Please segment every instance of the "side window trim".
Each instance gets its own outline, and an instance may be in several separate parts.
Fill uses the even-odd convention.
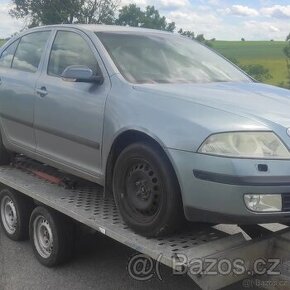
[[[49,73],[49,67],[51,59],[51,57],[55,41],[56,41],[57,36],[60,31],[68,31],[66,30],[56,30],[53,37],[53,40],[49,49],[48,60],[46,66],[46,74],[49,76],[54,77],[61,78],[61,76],[55,75]]]
[[[56,30],[52,28],[53,29],[49,28],[51,29],[43,30],[44,31],[50,31],[50,35],[48,39],[47,40],[46,44],[44,48],[44,51],[41,58],[38,69],[40,73],[41,74],[45,68],[45,63],[47,53],[51,50],[50,49],[51,41],[53,41],[55,34],[55,32]]]
[[[15,50],[11,61],[10,67],[12,70],[12,67],[15,56],[17,50],[21,41],[22,37],[18,38],[17,42],[18,40],[18,42]]]
[[[41,74],[48,76],[47,72],[48,70],[48,64],[50,57],[50,56],[55,39],[58,31],[57,28],[54,28],[52,31],[50,38],[47,44],[46,50],[43,57],[42,65]]]

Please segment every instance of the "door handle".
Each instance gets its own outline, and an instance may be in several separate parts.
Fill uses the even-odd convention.
[[[47,89],[45,88],[47,87],[42,86],[44,87],[42,87],[38,89],[36,89],[36,93],[41,97],[45,97],[48,93]]]
[[[0,85],[2,85],[2,78],[0,76]]]

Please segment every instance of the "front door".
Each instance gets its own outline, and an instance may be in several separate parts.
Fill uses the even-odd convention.
[[[106,98],[110,87],[110,82],[96,50],[89,38],[84,34],[80,32],[67,30],[61,30],[56,32],[55,38],[51,48],[50,54],[47,57],[47,70],[43,72],[37,83],[38,96],[35,105],[35,130],[37,147],[36,149],[38,153],[54,161],[69,167],[97,177],[100,175],[101,167],[101,149],[103,125],[103,118]],[[92,83],[74,82],[65,81],[60,76],[66,68],[72,65],[84,65],[96,72],[101,69],[105,79],[104,83],[100,85]]]

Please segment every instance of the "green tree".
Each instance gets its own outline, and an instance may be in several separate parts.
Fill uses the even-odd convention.
[[[265,82],[270,79],[272,78],[272,75],[270,73],[269,69],[266,68],[262,65],[258,64],[244,65],[240,64],[238,60],[235,58],[230,58],[232,57],[228,58],[232,63],[239,67],[249,75],[259,82]]]
[[[41,25],[75,23],[75,22],[82,23],[112,23],[114,20],[114,12],[116,11],[118,0],[48,0],[44,1],[40,0],[12,0],[12,4],[14,4],[14,8],[10,10],[10,15],[17,18],[29,18],[29,27]]]
[[[118,18],[116,20],[116,24],[119,25],[124,26],[141,27],[145,24],[143,23],[144,19],[144,13],[139,6],[138,8],[136,4],[129,4],[131,5],[124,6],[120,9]]]
[[[195,33],[191,31],[185,31],[181,28],[178,32],[178,33],[191,39],[195,39]]]
[[[205,42],[206,38],[205,40],[204,34],[198,34],[195,39],[200,42]]]
[[[175,23],[173,22],[168,23],[165,17],[160,15],[159,11],[153,6],[147,6],[144,12],[135,4],[131,4],[121,8],[119,12],[120,12],[118,17],[115,23],[118,25],[138,27],[148,28],[169,31],[173,32],[175,29]]]
[[[188,31],[182,29],[182,28],[177,32],[180,34],[184,36],[189,37],[189,38],[197,41],[204,44],[205,45],[209,47],[212,47],[212,43],[210,41],[206,40],[203,34],[199,34],[196,36],[195,37],[195,33],[191,31]]]
[[[167,22],[165,17],[163,16],[161,17],[158,10],[155,9],[154,6],[147,6],[144,15],[144,25],[143,27],[162,30],[169,31],[173,32],[174,31],[176,27],[174,22],[168,23]]]
[[[259,82],[265,82],[273,77],[272,76],[270,73],[269,69],[265,68],[263,65],[257,64],[252,64],[250,65],[242,65],[241,68],[243,70],[249,75]]]
[[[118,7],[119,0],[86,0],[86,1],[82,1],[83,3],[79,17],[78,18],[77,16],[78,22],[88,24],[113,24],[115,20],[115,13]]]

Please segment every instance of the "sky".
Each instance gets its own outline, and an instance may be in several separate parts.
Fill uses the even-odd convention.
[[[219,40],[239,40],[244,37],[247,40],[285,40],[286,36],[290,33],[290,0],[206,0],[137,0],[133,1],[127,0],[121,0],[120,6],[134,3],[143,8],[149,5],[153,5],[159,10],[160,14],[166,16],[168,21],[174,21],[178,29],[180,28],[193,31],[197,34],[203,33],[207,39],[215,38]],[[23,20],[17,20],[10,17],[8,12],[11,7],[11,1],[5,0],[0,0],[0,38],[8,37],[12,34],[24,28],[27,23]]]

